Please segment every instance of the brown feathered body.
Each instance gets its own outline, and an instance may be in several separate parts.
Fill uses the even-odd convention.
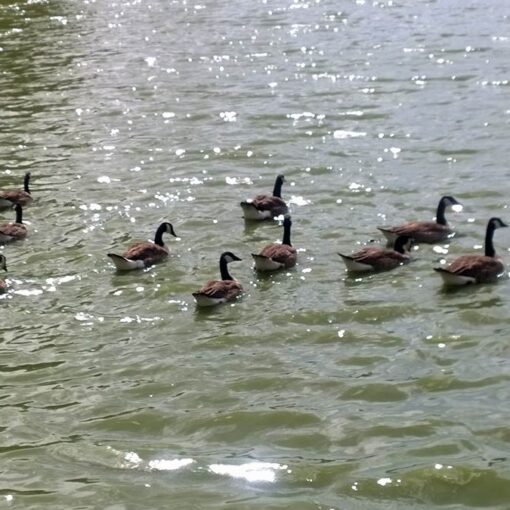
[[[30,204],[33,200],[31,194],[23,190],[8,190],[0,192],[0,208],[5,209],[12,207],[12,205],[18,204],[24,207]]]
[[[297,252],[295,248],[291,246],[284,244],[274,243],[266,246],[260,251],[258,255],[269,258],[278,263],[282,264],[282,267],[288,268],[292,267],[296,264],[297,256]]]
[[[146,241],[144,242],[136,242],[130,245],[127,250],[123,252],[122,256],[127,259],[132,260],[140,260],[144,261],[145,265],[148,266],[160,261],[169,255],[169,250],[166,245],[163,247],[151,242]]]
[[[218,299],[226,301],[233,299],[242,293],[242,287],[240,283],[235,280],[210,280],[198,291],[193,295],[202,295],[214,299]]]
[[[288,208],[285,202],[282,198],[275,196],[261,194],[256,196],[252,199],[241,203],[245,218],[258,220],[265,219],[271,219],[274,217],[286,214],[288,212]]]
[[[256,196],[251,200],[251,204],[256,207],[260,211],[270,211],[273,216],[277,216],[286,214],[288,212],[288,208],[284,200],[279,197],[261,194]]]
[[[348,270],[355,272],[367,271],[371,270],[380,271],[385,271],[393,269],[410,261],[410,257],[391,249],[387,249],[376,247],[366,247],[361,250],[353,254],[348,256],[340,254],[344,261]]]
[[[461,277],[473,279],[473,283],[490,283],[496,281],[505,271],[504,264],[498,258],[481,255],[466,255],[456,258],[451,264],[445,268],[440,268],[444,271]]]
[[[391,227],[379,227],[379,229],[385,236],[389,242],[393,242],[396,237],[404,235],[407,236],[412,237],[416,243],[421,243],[432,244],[444,241],[454,233],[448,225],[443,225],[433,221],[414,221]]]
[[[22,223],[10,223],[8,224],[0,225],[0,241],[6,242],[24,239],[27,235],[27,230],[26,226]]]

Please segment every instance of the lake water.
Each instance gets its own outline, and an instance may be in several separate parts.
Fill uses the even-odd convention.
[[[1,247],[7,258],[9,292],[0,298],[2,318],[0,413],[0,507],[31,509],[148,509],[325,510],[510,508],[509,281],[446,293],[432,269],[443,258],[481,250],[487,219],[496,215],[508,222],[508,136],[510,120],[510,4],[505,0],[293,0],[185,1],[157,0],[3,0],[0,7],[0,187],[20,186],[25,171],[31,170],[34,205],[24,211],[30,234],[26,241]],[[459,233],[450,244],[418,247],[411,265],[386,273],[355,278],[347,276],[337,252],[348,253],[369,241],[383,241],[375,226],[434,217],[437,201],[449,193],[464,204],[464,212],[447,214]],[[244,224],[238,201],[271,189],[278,172],[286,175],[282,194],[292,207],[294,244],[299,250],[298,266],[287,272],[261,278],[253,272],[250,253],[282,237],[278,223]],[[174,255],[150,270],[117,274],[105,253],[120,252],[131,240],[152,238],[158,223],[168,220],[180,238],[166,237]],[[218,254],[229,249],[243,259],[230,267],[246,291],[242,300],[210,311],[196,310],[191,293],[218,274]],[[509,261],[510,231],[496,231],[496,250]]]

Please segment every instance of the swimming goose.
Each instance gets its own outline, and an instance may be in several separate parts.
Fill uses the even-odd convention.
[[[251,254],[255,262],[255,268],[259,271],[273,271],[282,268],[288,268],[292,267],[296,264],[297,256],[296,250],[291,244],[291,227],[292,223],[289,215],[286,215],[283,222],[283,227],[284,231],[282,243],[281,244],[273,243],[266,246],[257,254]]]
[[[240,203],[242,210],[243,208],[244,218],[250,220],[260,220],[271,219],[277,216],[286,214],[288,212],[288,208],[281,196],[281,191],[284,180],[284,176],[280,174],[277,177],[275,182],[272,196],[266,194],[256,195],[253,199],[249,199]]]
[[[237,281],[233,279],[229,273],[227,265],[231,262],[242,260],[231,252],[225,252],[221,254],[219,264],[220,268],[221,280],[210,280],[198,291],[193,293],[197,305],[203,307],[214,306],[233,299],[242,293],[242,287]]]
[[[0,254],[0,269],[2,269],[6,271],[7,273],[6,259],[4,255],[2,254]],[[7,289],[7,285],[4,281],[0,279],[0,293],[5,292]]]
[[[9,208],[16,204],[18,204],[24,207],[31,203],[33,199],[30,193],[29,187],[29,183],[31,175],[30,172],[27,172],[24,177],[24,190],[8,190],[0,191],[0,208],[5,209]]]
[[[339,253],[343,260],[348,271],[353,272],[384,271],[393,269],[410,261],[410,257],[406,253],[411,247],[413,239],[409,236],[401,235],[396,238],[393,249],[386,249],[378,247],[365,247],[361,250],[349,256]]]
[[[446,207],[456,205],[461,205],[453,196],[443,196],[440,200],[437,208],[436,221],[419,221],[409,222],[393,227],[377,227],[384,235],[387,239],[389,243],[394,243],[397,236],[402,235],[411,236],[415,242],[432,244],[444,241],[454,233],[449,227],[445,217],[445,211]]]
[[[445,268],[439,267],[433,269],[440,274],[443,279],[443,283],[448,286],[459,286],[472,283],[484,283],[495,282],[498,278],[504,274],[505,270],[503,263],[496,256],[493,241],[494,231],[499,228],[508,226],[499,218],[491,218],[488,223],[486,231],[485,242],[485,255],[466,255],[456,258],[450,265]]]
[[[0,225],[0,242],[9,242],[24,239],[27,235],[27,230],[26,226],[22,223],[22,208],[20,204],[16,204],[14,208],[16,212],[16,218],[14,223],[11,223]]]
[[[167,257],[169,253],[169,249],[164,243],[162,238],[164,233],[168,233],[176,237],[172,224],[165,222],[160,224],[156,232],[154,242],[136,242],[130,245],[126,251],[121,255],[110,253],[106,255],[111,258],[117,270],[124,271],[144,268],[159,262]]]

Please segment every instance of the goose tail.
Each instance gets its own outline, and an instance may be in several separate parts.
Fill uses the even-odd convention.
[[[139,260],[132,260],[116,254],[110,253],[106,255],[111,259],[115,266],[118,271],[125,271],[137,269],[145,267],[143,261]]]
[[[243,211],[244,218],[248,220],[262,220],[271,218],[271,212],[267,210],[262,211],[258,209],[252,202],[248,201],[244,201],[239,203]]]
[[[476,279],[472,277],[456,274],[444,268],[437,267],[433,270],[439,273],[443,280],[443,283],[447,286],[460,286],[473,283],[476,283]]]
[[[353,257],[338,253],[338,254],[342,259],[345,264],[348,271],[353,272],[363,272],[372,271],[375,269],[370,265],[361,263],[356,261]]]
[[[285,265],[276,261],[269,257],[262,255],[251,253],[254,260],[255,265],[255,269],[259,271],[274,271],[281,268]]]
[[[222,303],[226,302],[226,298],[214,298],[207,295],[201,292],[194,292],[192,294],[195,300],[198,307],[210,307],[218,305]]]

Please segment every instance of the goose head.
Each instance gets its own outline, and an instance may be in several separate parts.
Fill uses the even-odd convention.
[[[503,222],[500,218],[494,217],[489,220],[489,223],[492,227],[494,229],[506,227],[508,227],[508,225]]]
[[[236,255],[229,251],[225,252],[223,252],[220,257],[220,261],[222,261],[226,264],[227,264],[234,261],[241,261],[242,259],[236,256]]]
[[[454,210],[458,212],[462,210],[462,204],[456,200],[453,196],[452,196],[447,195],[442,197],[440,202],[441,202],[444,208],[449,207],[454,207]]]
[[[164,246],[163,239],[163,235],[164,233],[168,233],[174,236],[175,237],[177,237],[174,231],[172,224],[168,222],[162,222],[157,229],[154,240],[155,244],[156,244],[163,247]]]
[[[168,222],[165,222],[163,223],[164,227],[164,232],[168,233],[175,237],[177,237],[172,224]]]

